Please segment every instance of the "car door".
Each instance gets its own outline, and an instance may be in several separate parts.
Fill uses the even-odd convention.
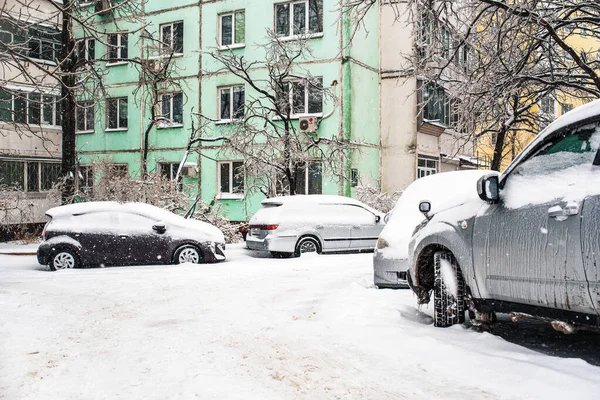
[[[507,176],[503,178],[500,202],[483,208],[476,219],[473,236],[473,252],[476,268],[485,275],[483,297],[540,306],[577,311],[589,310],[590,302],[581,252],[581,211],[588,182],[582,177],[591,170],[599,138],[596,126],[589,126],[564,131],[553,136],[547,144],[528,157]]]
[[[350,248],[355,250],[362,249],[374,249],[379,235],[384,225],[383,220],[377,221],[376,215],[361,206],[355,205],[351,205],[347,216],[352,223]]]
[[[157,221],[144,215],[124,211],[118,213],[119,225],[117,234],[118,238],[118,245],[114,248],[120,255],[120,265],[126,265],[161,264],[171,262],[168,228],[162,233],[152,230]]]
[[[350,211],[350,206],[343,204],[319,204],[315,206],[319,209],[314,213],[320,217],[316,222],[315,228],[323,240],[323,251],[333,251],[337,250],[342,251],[350,248],[352,224],[348,217]]]
[[[72,216],[70,221],[72,233],[72,237],[80,243],[82,247],[80,252],[82,259],[82,263],[86,265],[114,265],[117,260],[116,254],[112,251],[116,243],[115,228],[118,223],[115,212],[106,212],[102,211],[82,214]]]
[[[600,193],[587,197],[584,201],[582,213],[582,225],[581,229],[582,247],[583,262],[587,281],[586,288],[591,299],[591,311],[600,314]],[[600,166],[596,166],[594,173],[600,176]],[[595,177],[596,181],[600,180],[600,177]],[[600,165],[600,157],[598,161]],[[598,188],[600,192],[600,185]]]

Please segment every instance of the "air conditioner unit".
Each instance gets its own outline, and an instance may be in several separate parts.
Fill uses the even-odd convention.
[[[112,8],[111,0],[96,0],[95,3],[95,12],[101,15],[103,15],[107,14],[111,12],[111,6]]]
[[[318,125],[318,121],[316,117],[305,117],[299,119],[299,128],[300,132],[305,133],[316,134],[317,132]]]
[[[186,163],[186,165],[182,168],[181,175],[186,177],[190,177],[194,178],[197,177],[197,165],[194,163]]]

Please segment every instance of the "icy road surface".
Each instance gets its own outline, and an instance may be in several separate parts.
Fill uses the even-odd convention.
[[[308,256],[287,260],[253,257],[238,245],[227,248],[228,261],[220,264],[91,269],[49,272],[30,256],[0,256],[0,399],[438,399],[597,399],[600,394],[600,368],[576,358],[552,357],[508,342],[499,337],[458,326],[441,330],[431,326],[431,307],[420,312],[415,309],[415,297],[408,291],[376,290],[372,285],[372,254]]]

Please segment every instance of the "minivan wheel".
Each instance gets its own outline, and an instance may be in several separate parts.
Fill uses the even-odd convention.
[[[52,256],[49,263],[49,267],[51,271],[55,271],[65,269],[70,269],[79,267],[79,262],[77,257],[75,253],[69,250],[59,250]]]
[[[461,271],[455,258],[450,251],[439,251],[434,254],[434,326],[439,327],[448,327],[455,324],[459,324],[465,322],[465,283]]]
[[[185,263],[187,262],[197,264],[202,260],[199,250],[195,246],[189,245],[184,245],[179,248],[175,253],[174,258],[174,263],[177,264]]]
[[[316,238],[306,236],[308,237],[303,237],[298,241],[296,246],[295,253],[296,257],[298,257],[303,253],[309,253],[314,252],[319,253],[321,252],[320,245]]]

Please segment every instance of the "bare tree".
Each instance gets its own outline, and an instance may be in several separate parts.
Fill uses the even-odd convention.
[[[495,138],[492,169],[500,170],[502,159],[514,152],[515,135],[521,132],[536,133],[549,122],[537,110],[542,99],[550,97],[560,101],[562,96],[575,97],[586,100],[600,97],[600,53],[596,46],[580,47],[578,38],[600,37],[600,3],[583,0],[407,0],[406,2],[386,1],[396,5],[403,2],[404,12],[396,13],[397,23],[403,23],[414,32],[414,53],[405,55],[404,76],[418,76],[423,85],[441,85],[446,90],[455,120],[453,128],[462,135],[462,139],[477,140],[487,136]],[[350,1],[355,19],[360,20],[378,4],[370,0]],[[440,102],[437,98],[423,99],[422,107],[426,108],[428,102]]]
[[[334,113],[337,106],[337,82],[326,85],[320,77],[312,76],[309,70],[303,67],[303,62],[311,59],[312,55],[305,39],[285,41],[272,32],[267,32],[267,44],[260,46],[264,51],[264,59],[251,61],[233,52],[217,51],[207,53],[221,66],[212,74],[231,73],[247,85],[248,91],[232,91],[221,98],[219,118],[204,114],[200,115],[202,131],[198,136],[197,141],[221,141],[220,155],[244,158],[243,170],[234,171],[234,175],[247,176],[250,186],[246,191],[258,190],[268,197],[278,194],[293,195],[303,191],[298,185],[307,169],[314,168],[316,173],[326,170],[327,175],[339,179],[344,179],[344,164],[349,150],[358,147],[346,139],[341,132],[330,137],[326,137],[300,131],[298,124],[298,115],[324,115],[320,118],[312,117],[316,126]]]
[[[77,113],[80,109],[79,121],[86,119],[90,115],[81,110],[91,109],[94,100],[105,98],[103,78],[106,73],[105,64],[112,61],[130,61],[123,44],[114,41],[108,30],[126,35],[136,32],[118,26],[126,15],[129,22],[140,17],[145,0],[123,0],[119,1],[103,0],[94,1],[91,5],[82,5],[76,0],[1,0],[0,5],[0,19],[4,32],[0,37],[0,64],[7,78],[3,83],[4,91],[14,98],[21,98],[26,107],[33,105],[43,114],[44,107],[53,108],[60,116],[62,128],[62,157],[61,174],[64,181],[62,202],[73,197],[76,159],[75,133],[77,129]],[[39,129],[31,129],[32,120],[22,120],[22,110],[10,109],[11,121],[18,125],[17,130],[39,133]],[[33,98],[15,89],[10,89],[11,83],[17,83],[31,87],[38,93],[55,95],[43,95]],[[105,56],[95,55],[95,43],[105,44],[109,50]],[[136,31],[144,28],[144,24],[137,24]],[[57,29],[48,29],[47,25],[53,26]],[[89,102],[78,104],[82,99]],[[32,121],[39,126],[43,123]],[[8,102],[4,99],[4,109]]]

